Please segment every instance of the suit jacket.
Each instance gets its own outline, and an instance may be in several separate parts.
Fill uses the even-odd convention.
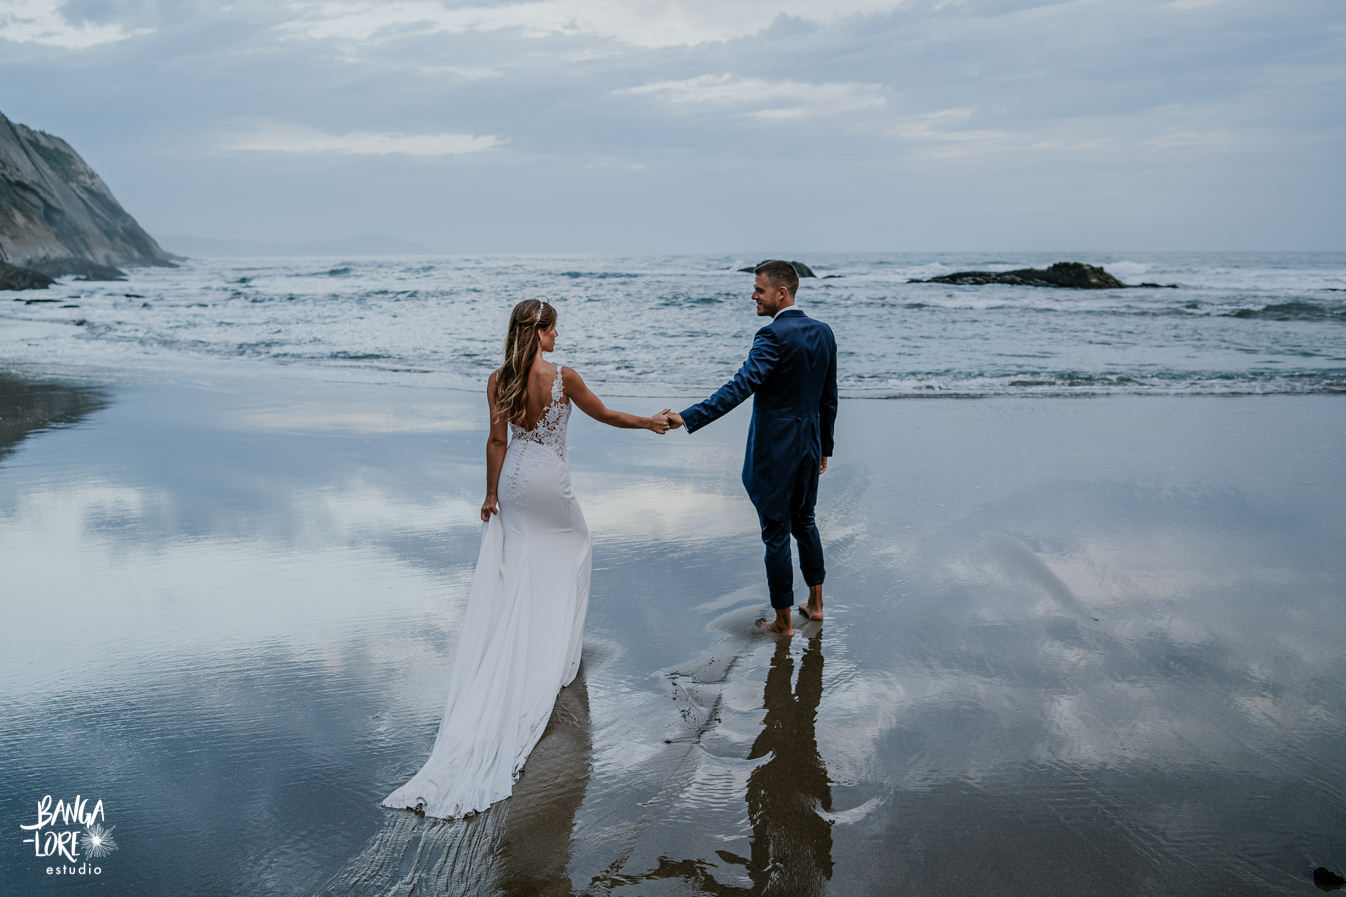
[[[735,377],[707,399],[680,412],[689,434],[728,412],[755,393],[752,419],[749,427],[742,478],[745,487],[758,512],[769,519],[787,519],[790,515],[792,493],[804,462],[817,467],[823,457],[832,456],[837,399],[835,338],[829,326],[806,315],[800,308],[787,307],[757,333],[748,356]]]

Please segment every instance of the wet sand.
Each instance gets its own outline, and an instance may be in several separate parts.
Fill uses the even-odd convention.
[[[0,812],[11,840],[0,873],[12,893],[190,894],[1041,894],[1312,893],[1314,867],[1346,868],[1346,550],[1346,398],[1329,397],[843,401],[833,467],[823,478],[818,516],[828,560],[827,619],[784,642],[751,629],[767,606],[755,516],[738,482],[746,409],[692,436],[611,431],[575,415],[570,439],[574,485],[595,537],[593,588],[583,665],[511,798],[473,819],[448,822],[380,808],[379,799],[420,768],[436,732],[479,535],[484,411],[479,397],[442,389],[334,382],[287,371],[260,376],[232,371],[147,383],[66,386],[0,378],[0,557],[6,625],[0,628]],[[49,877],[21,830],[43,797],[101,799],[118,845],[95,876]]]

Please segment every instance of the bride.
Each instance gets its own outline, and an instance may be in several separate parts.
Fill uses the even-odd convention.
[[[571,487],[566,449],[566,429],[572,403],[598,421],[620,428],[644,428],[662,434],[670,427],[666,412],[645,418],[608,409],[574,370],[550,363],[542,355],[555,349],[557,310],[544,300],[530,299],[516,304],[510,317],[503,365],[489,376],[487,387],[491,423],[487,449],[487,490],[481,509],[483,534],[443,716],[430,757],[418,773],[382,801],[384,808],[410,808],[434,817],[451,818],[477,812],[506,797],[548,721],[559,688],[570,684],[577,673],[590,587],[591,543],[588,529]]]

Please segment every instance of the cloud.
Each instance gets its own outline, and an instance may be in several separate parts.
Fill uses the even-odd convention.
[[[769,81],[757,78],[736,78],[724,75],[703,75],[688,79],[659,82],[611,91],[612,95],[649,96],[668,104],[689,106],[752,107],[743,112],[745,116],[770,119],[795,118],[873,108],[885,104],[881,84],[835,83],[813,84],[791,81]]]
[[[516,29],[533,38],[556,35],[595,36],[641,47],[655,48],[696,45],[750,36],[766,29],[781,15],[819,23],[837,22],[850,17],[891,12],[903,6],[903,0],[782,0],[765,10],[753,3],[727,3],[717,0],[540,0],[496,6],[446,6],[426,0],[396,0],[384,3],[320,0],[302,5],[298,15],[276,27],[291,39],[350,40],[358,42],[434,32],[454,33]]]
[[[16,43],[34,43],[66,49],[78,50],[121,41],[138,35],[151,33],[152,29],[125,29],[119,24],[96,24],[86,20],[77,23],[69,21],[60,9],[62,4],[41,0],[0,0],[0,39]]]
[[[1225,151],[1248,145],[1252,138],[1227,128],[1195,128],[1178,125],[1184,112],[1170,108],[1143,109],[1126,116],[1082,116],[1018,124],[1012,128],[969,127],[981,112],[978,106],[949,108],[905,116],[886,128],[887,135],[906,143],[914,154],[932,158],[966,158],[1018,152],[1039,153],[1101,153],[1153,154],[1177,151]]]
[[[978,106],[968,106],[942,109],[907,116],[899,120],[888,129],[891,136],[909,140],[932,140],[964,143],[1000,140],[1008,136],[1006,131],[987,129],[957,129],[958,125],[966,124],[977,114]]]
[[[225,142],[222,148],[229,151],[313,154],[441,156],[485,152],[496,148],[508,141],[504,138],[457,133],[408,134],[394,132],[353,131],[342,134],[331,134],[317,129],[297,126],[268,126],[247,134],[239,135]]]
[[[1235,139],[1228,129],[1215,129],[1213,130],[1177,130],[1158,135],[1143,142],[1144,146],[1157,150],[1191,149],[1200,150],[1216,150],[1230,148]]]
[[[450,75],[465,81],[474,81],[499,78],[503,77],[505,73],[501,69],[485,66],[460,66],[433,64],[418,64],[411,66],[417,73],[430,76],[441,75]]]
[[[970,122],[979,110],[976,106],[949,108],[902,117],[887,129],[889,136],[914,145],[917,151],[933,157],[952,158],[1002,151],[1025,141],[1005,130],[961,127]]]

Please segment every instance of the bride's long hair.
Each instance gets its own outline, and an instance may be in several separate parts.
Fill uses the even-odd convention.
[[[546,331],[555,323],[557,315],[554,306],[540,299],[527,299],[516,304],[511,315],[505,345],[504,362],[496,373],[496,399],[500,416],[522,428],[526,419],[526,388],[532,363],[537,354],[539,343],[539,331]]]

